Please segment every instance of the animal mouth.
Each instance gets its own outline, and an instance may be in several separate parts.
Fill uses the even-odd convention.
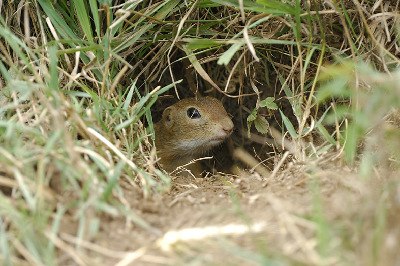
[[[213,138],[210,140],[210,144],[218,144],[224,141],[227,137],[228,136],[221,136]]]
[[[228,138],[231,134],[231,132],[225,132],[224,130],[224,132],[214,137],[213,140],[223,141]]]

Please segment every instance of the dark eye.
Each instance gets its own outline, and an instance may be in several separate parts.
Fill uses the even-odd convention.
[[[201,117],[201,115],[199,111],[195,108],[193,107],[191,107],[187,109],[187,114],[189,118],[193,119],[197,119]]]

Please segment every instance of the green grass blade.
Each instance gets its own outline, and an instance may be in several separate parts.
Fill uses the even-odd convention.
[[[101,36],[100,21],[98,7],[97,0],[89,0],[90,10],[91,8],[92,19],[95,25],[95,30],[98,38],[102,37]]]
[[[286,115],[280,110],[279,110],[282,117],[283,122],[286,128],[293,139],[295,139],[299,137],[299,136],[296,131],[293,125]]]
[[[51,89],[54,91],[58,91],[59,89],[59,81],[57,65],[58,65],[57,50],[55,46],[53,46],[49,48],[49,58],[50,62],[49,67],[50,74],[49,87]]]
[[[93,42],[93,35],[90,23],[90,19],[87,12],[85,2],[82,0],[74,0],[73,2],[76,12],[77,17],[79,21],[81,28],[83,31],[86,37],[91,42]]]
[[[246,42],[241,42],[243,43],[236,43],[234,44],[227,50],[222,54],[217,62],[217,64],[222,65],[228,65],[234,55],[245,43]]]
[[[66,22],[58,13],[50,2],[46,0],[38,0],[39,3],[48,17],[49,17],[57,31],[61,36],[62,38],[66,39],[70,39],[74,40],[74,43],[79,43],[79,45],[82,45],[82,41],[79,40],[82,39],[78,37]]]
[[[253,11],[261,13],[265,13],[278,15],[282,15],[289,14],[294,15],[296,12],[294,8],[291,5],[280,2],[282,1],[270,0],[260,0],[256,2],[247,0],[243,0],[244,9],[249,11]],[[217,3],[221,5],[226,5],[234,7],[238,9],[239,9],[239,5],[238,1],[234,0],[212,0],[212,2]]]

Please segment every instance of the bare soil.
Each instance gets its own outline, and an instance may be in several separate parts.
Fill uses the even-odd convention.
[[[309,164],[290,164],[272,179],[261,178],[257,173],[246,173],[241,176],[218,175],[207,178],[175,178],[170,191],[158,197],[144,200],[140,193],[127,184],[123,186],[125,196],[132,208],[138,210],[138,215],[152,227],[145,229],[130,222],[119,218],[102,217],[99,232],[87,243],[82,244],[82,253],[78,255],[89,265],[256,265],[285,261],[287,264],[332,265],[341,262],[354,263],[357,259],[353,249],[364,240],[371,241],[370,237],[359,232],[360,224],[367,228],[373,217],[375,205],[371,200],[378,195],[383,182],[372,177],[369,181],[359,179],[352,170],[332,160],[310,162]],[[335,232],[335,230],[348,231],[349,237],[348,243],[344,243],[342,238],[332,235],[323,236],[324,232]],[[77,228],[71,219],[66,227],[71,235],[76,235]],[[76,264],[74,260],[66,259],[66,265]],[[335,226],[324,231],[324,226],[330,227]],[[364,252],[360,244],[360,252]]]

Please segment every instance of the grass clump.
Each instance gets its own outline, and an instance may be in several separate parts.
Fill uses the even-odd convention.
[[[294,1],[177,1],[110,1],[98,0],[12,2],[1,6],[0,35],[0,244],[2,264],[57,265],[71,264],[90,265],[99,263],[97,257],[117,259],[123,265],[141,258],[143,262],[200,262],[192,254],[207,254],[202,263],[227,259],[189,244],[171,255],[159,251],[154,257],[142,255],[155,247],[152,241],[171,228],[174,220],[180,226],[202,224],[202,217],[211,217],[209,221],[230,221],[228,207],[219,201],[231,186],[239,196],[235,201],[241,208],[247,224],[260,219],[285,228],[285,232],[264,230],[266,237],[259,241],[259,235],[253,232],[243,245],[224,239],[220,241],[232,262],[291,264],[350,264],[360,261],[374,265],[399,262],[395,251],[399,244],[392,236],[398,236],[397,210],[400,124],[399,113],[399,85],[398,2],[327,1],[323,3]],[[210,95],[222,99],[236,126],[231,147],[239,165],[249,165],[250,171],[244,179],[242,170],[235,179],[210,187],[191,181],[182,185],[157,167],[152,126],[171,99],[201,95]],[[126,238],[135,243],[127,247],[136,251],[125,252],[127,246],[101,249],[101,235],[114,221],[136,233],[137,243],[125,232],[118,240]],[[203,212],[194,213],[182,198],[196,205],[196,195],[207,203]],[[105,239],[109,246],[114,235],[118,238],[118,229]],[[205,241],[210,250],[220,245],[212,241]],[[212,207],[224,210],[215,215]],[[156,209],[146,205],[156,201]],[[201,190],[211,193],[202,196]],[[156,219],[147,212],[156,213]]]

